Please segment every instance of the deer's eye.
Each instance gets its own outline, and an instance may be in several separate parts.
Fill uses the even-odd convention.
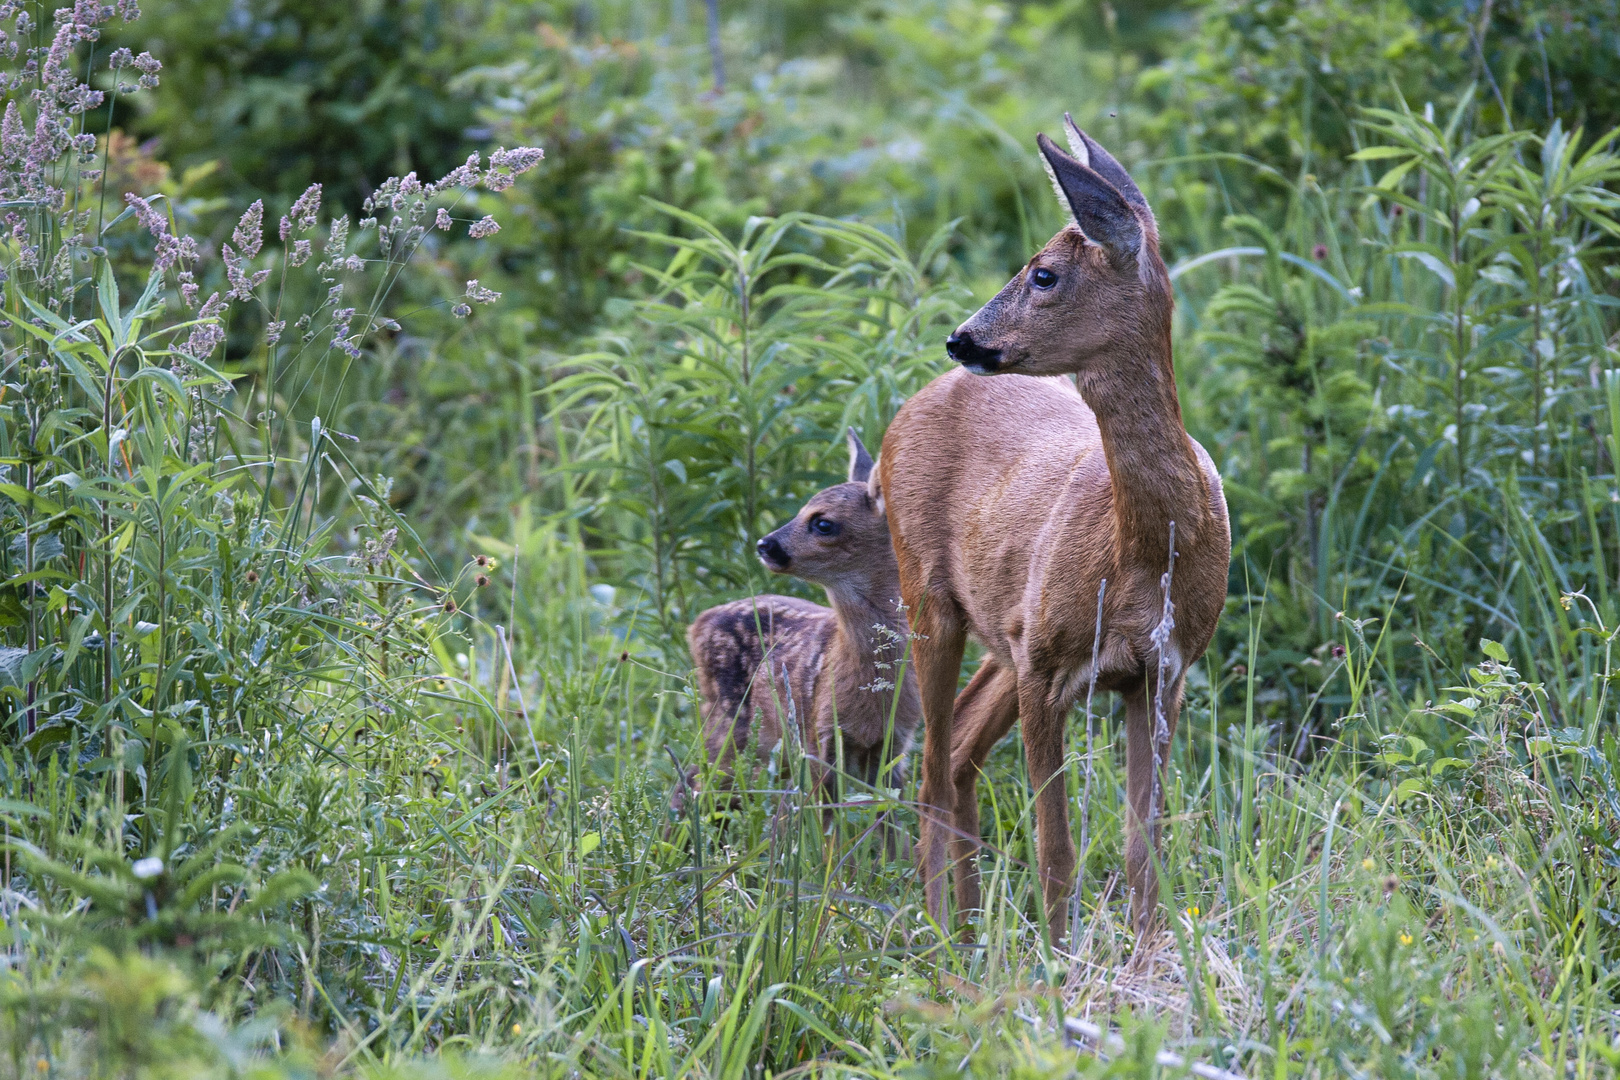
[[[809,523],[809,527],[812,532],[820,536],[829,537],[836,535],[839,530],[838,522],[822,517],[816,517]]]
[[[1034,270],[1030,276],[1031,283],[1035,288],[1045,290],[1050,289],[1057,283],[1058,275],[1049,269],[1041,267]]]

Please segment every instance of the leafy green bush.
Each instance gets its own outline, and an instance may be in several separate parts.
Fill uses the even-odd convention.
[[[806,496],[837,477],[826,457],[848,427],[878,433],[926,376],[934,341],[966,313],[958,295],[949,289],[933,289],[920,270],[949,236],[941,231],[914,262],[890,236],[869,226],[802,215],[751,219],[734,241],[708,222],[673,207],[663,207],[696,237],[649,237],[676,249],[666,266],[645,266],[654,296],[629,308],[624,332],[608,339],[606,350],[573,359],[583,370],[561,377],[549,387],[556,409],[575,419],[572,454],[579,467],[602,478],[593,526],[602,542],[631,548],[622,574],[645,592],[664,637],[679,641],[682,628],[714,596],[763,588],[752,554],[756,539],[795,511]]]

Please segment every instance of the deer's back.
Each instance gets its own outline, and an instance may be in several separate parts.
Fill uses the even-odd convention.
[[[808,717],[817,674],[837,623],[833,611],[827,607],[794,597],[767,594],[731,602],[703,611],[688,629],[688,640],[699,680],[706,745],[712,760],[753,744],[764,754],[781,735],[781,720],[791,712],[802,725]]]

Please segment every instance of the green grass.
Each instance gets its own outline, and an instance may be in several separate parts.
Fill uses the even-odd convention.
[[[1155,1074],[1158,1048],[1250,1076],[1610,1076],[1616,1059],[1620,765],[1611,698],[1620,412],[1610,277],[1620,164],[1601,141],[1493,126],[1466,93],[1437,119],[1393,102],[1354,114],[1365,144],[1328,188],[1304,173],[1258,215],[1228,215],[1206,196],[1230,160],[1160,164],[1150,194],[1206,254],[1177,263],[1177,358],[1188,425],[1211,449],[1226,481],[1236,533],[1230,604],[1215,644],[1193,673],[1170,769],[1162,933],[1138,942],[1124,921],[1118,716],[1098,701],[1095,777],[1073,950],[1048,948],[1038,917],[1029,790],[1016,740],[996,748],[982,788],[985,910],[968,943],[926,919],[911,864],[886,852],[882,814],[915,831],[914,790],[809,789],[801,747],[786,743],[738,791],[669,810],[676,767],[703,764],[684,625],[707,604],[765,588],[750,543],[830,478],[847,423],[874,442],[903,399],[942,368],[936,341],[972,307],[946,224],[927,238],[804,211],[720,224],[671,204],[637,204],[671,230],[622,238],[638,279],[565,354],[529,352],[519,314],[498,306],[396,335],[388,312],[462,299],[468,250],[410,225],[523,208],[465,184],[427,197],[396,181],[378,190],[402,222],[290,225],[321,248],[305,269],[273,242],[245,266],[274,274],[216,316],[185,304],[179,278],[149,272],[157,234],[194,227],[222,242],[236,224],[179,197],[175,215],[108,215],[106,255],[66,243],[98,192],[65,150],[49,166],[52,192],[9,172],[33,262],[9,239],[0,422],[0,914],[0,1070],[20,1075],[1062,1076]],[[1092,1017],[1124,1038],[1106,1062],[1057,1038],[1059,1015]],[[220,264],[196,261],[202,295],[228,287]]]

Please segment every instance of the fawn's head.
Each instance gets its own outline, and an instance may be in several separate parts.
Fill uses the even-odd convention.
[[[976,374],[1050,375],[1090,371],[1106,353],[1141,341],[1168,349],[1171,303],[1169,280],[1159,252],[1156,221],[1144,196],[1120,164],[1065,115],[1065,129],[1073,154],[1065,154],[1042,133],[1036,140],[1056,190],[1072,214],[1073,223],[1060,231],[1004,288],[946,339],[951,357]]]
[[[847,434],[850,457],[847,482],[824,489],[812,496],[791,521],[757,541],[758,558],[771,572],[787,574],[830,588],[858,587],[891,578],[897,573],[883,501],[872,458],[852,427]]]

